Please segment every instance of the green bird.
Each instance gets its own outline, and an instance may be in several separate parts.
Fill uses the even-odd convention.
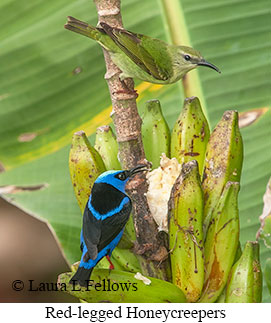
[[[169,84],[174,83],[181,79],[186,73],[198,66],[205,66],[213,69],[220,73],[220,70],[214,65],[206,61],[202,56],[199,51],[189,47],[183,46],[170,45],[163,41],[140,34],[130,32],[126,30],[112,27],[105,23],[100,22],[99,27],[92,26],[75,18],[69,16],[67,24],[63,27],[67,29],[86,36],[95,40],[105,49],[109,52],[112,60],[121,70],[120,79],[122,81],[127,78],[135,78],[152,83],[163,84]]]

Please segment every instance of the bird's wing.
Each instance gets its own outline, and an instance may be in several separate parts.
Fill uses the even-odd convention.
[[[132,205],[129,199],[129,202],[124,205],[121,211],[113,215],[108,217],[104,220],[102,222],[102,227],[100,240],[98,246],[98,252],[108,245],[120,232],[123,228],[127,222],[132,209]]]
[[[83,252],[84,244],[82,241],[80,244],[80,248],[81,252]]]
[[[162,41],[150,38],[139,34],[135,34],[122,29],[113,28],[105,23],[100,23],[102,28],[111,38],[120,49],[137,65],[146,72],[151,75],[155,78],[159,80],[167,80],[170,76],[170,65],[167,71],[168,64],[164,64],[167,60],[168,56],[164,43]],[[161,63],[161,59],[165,61]],[[144,42],[144,38],[146,39]]]
[[[83,225],[82,230],[84,241],[86,245],[88,251],[88,255],[85,255],[85,259],[86,258],[94,259],[96,258],[98,254],[98,250],[97,246],[99,243],[101,236],[101,228],[102,226],[101,221],[96,219],[93,215],[91,211],[89,209],[87,204],[86,206],[83,217]]]
[[[96,259],[98,252],[108,245],[119,233],[123,228],[128,220],[132,207],[130,200],[124,205],[121,211],[102,220],[97,220],[87,206],[86,207],[84,212],[83,221],[83,227],[82,231],[84,240],[88,251],[86,255],[84,255],[84,261],[88,261],[88,259]]]
[[[143,51],[143,50],[147,51],[149,55],[143,55],[143,59],[146,65],[150,67],[155,64],[161,79],[165,81],[171,77],[173,73],[172,66],[172,57],[169,53],[168,48],[171,46],[162,41],[139,34],[137,34],[137,38],[140,39],[140,50]],[[151,58],[151,60],[148,59]]]

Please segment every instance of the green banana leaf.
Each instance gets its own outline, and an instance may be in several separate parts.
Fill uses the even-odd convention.
[[[96,8],[91,0],[1,0],[0,5],[0,136],[0,169],[6,170],[0,175],[0,191],[7,200],[49,224],[69,264],[80,259],[79,240],[81,217],[69,178],[68,155],[71,136],[75,131],[84,130],[94,143],[93,134],[98,126],[110,123],[111,104],[106,83],[104,79],[105,68],[101,48],[91,40],[72,33],[63,28],[67,16],[71,15],[93,24],[97,23]],[[247,240],[254,240],[260,225],[258,217],[262,212],[262,200],[270,174],[271,148],[271,105],[269,72],[271,40],[269,27],[270,21],[269,4],[267,0],[218,0],[150,0],[146,1],[122,0],[122,13],[124,25],[127,29],[172,42],[190,45],[201,51],[205,58],[220,67],[222,74],[203,68],[190,72],[186,86],[180,82],[174,85],[160,86],[137,82],[139,111],[146,100],[155,98],[160,100],[164,114],[171,128],[179,113],[186,93],[199,96],[212,128],[226,109],[236,109],[240,112],[252,111],[256,117],[242,129],[245,153],[240,195],[241,237],[242,245]],[[261,261],[264,269],[266,259],[270,256],[270,249],[261,243]],[[266,303],[271,300],[265,283],[263,299]]]

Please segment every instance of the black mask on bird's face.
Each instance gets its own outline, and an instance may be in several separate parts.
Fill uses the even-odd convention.
[[[112,179],[110,184],[112,184],[121,191],[124,192],[125,192],[125,187],[128,180],[133,178],[136,174],[146,171],[148,171],[148,167],[145,165],[137,165],[137,166],[129,170],[119,171],[112,173],[112,177],[113,175],[114,179]]]

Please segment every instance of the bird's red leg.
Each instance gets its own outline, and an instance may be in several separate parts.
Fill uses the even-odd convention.
[[[106,257],[108,261],[110,264],[109,268],[110,270],[114,269],[114,266],[110,259],[109,255],[106,255]]]

